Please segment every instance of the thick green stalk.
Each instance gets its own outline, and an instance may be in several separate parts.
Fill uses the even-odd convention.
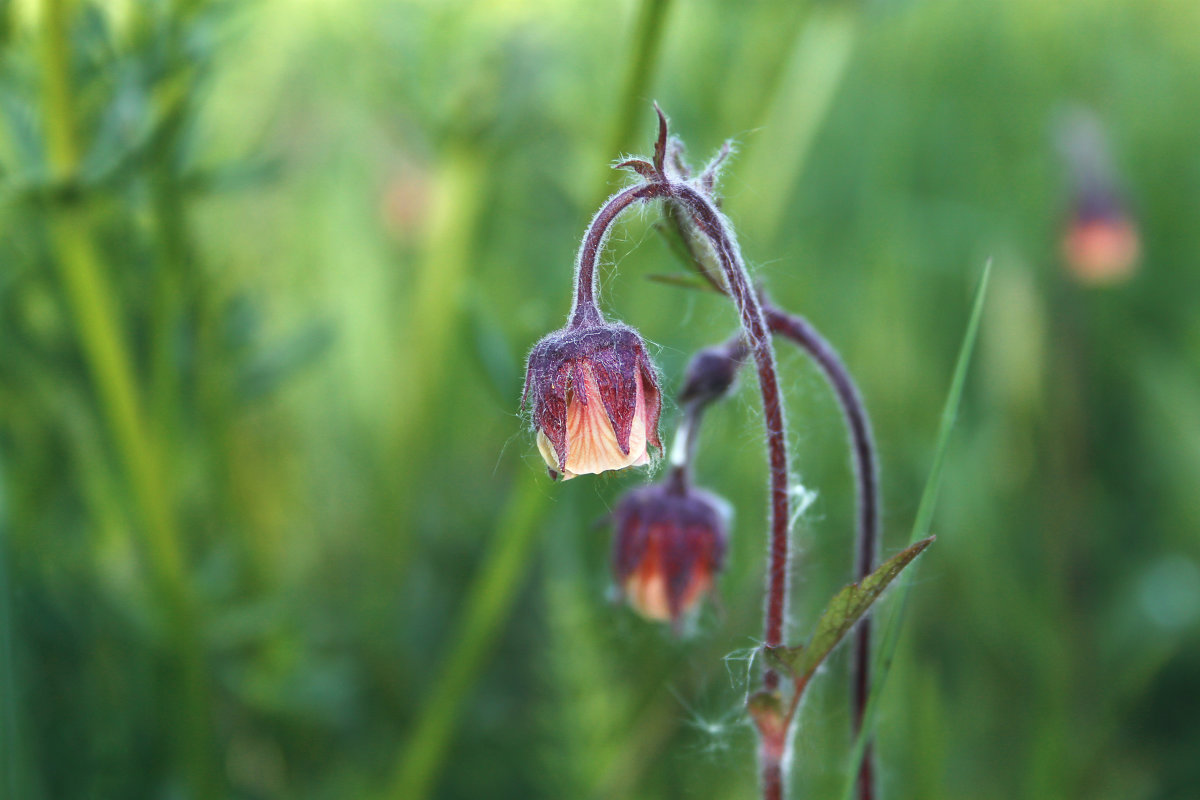
[[[163,478],[160,450],[144,423],[132,362],[118,325],[118,307],[91,233],[89,215],[81,208],[64,205],[50,209],[49,232],[62,287],[101,406],[101,411],[126,474],[144,531],[152,582],[165,613],[164,625],[172,638],[181,692],[176,727],[193,797],[215,797],[217,771],[211,749],[211,724],[196,605],[187,581],[169,493]],[[67,9],[63,0],[47,0],[43,7],[41,49],[45,123],[51,171],[57,181],[68,186],[77,174],[81,154],[70,82]]]

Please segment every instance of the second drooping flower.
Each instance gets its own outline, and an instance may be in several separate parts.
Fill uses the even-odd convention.
[[[649,619],[672,622],[678,628],[683,617],[696,609],[699,601],[713,589],[714,582],[724,563],[731,512],[729,505],[711,493],[689,486],[684,480],[678,479],[633,490],[625,496],[613,514],[615,534],[612,563],[616,588],[638,613]]]

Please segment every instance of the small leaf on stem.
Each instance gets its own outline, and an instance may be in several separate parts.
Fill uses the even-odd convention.
[[[683,273],[660,273],[647,276],[647,280],[683,288],[718,293],[716,289],[708,282],[699,276]]]
[[[779,692],[765,691],[758,691],[747,698],[747,710],[760,734],[763,739],[769,741],[776,741],[781,740],[786,732],[786,724],[782,700]]]
[[[934,541],[935,537],[931,536],[909,547],[887,561],[860,582],[846,586],[833,598],[819,620],[815,631],[807,646],[790,647],[784,646],[764,648],[764,655],[769,664],[790,674],[798,684],[805,684],[827,656],[865,614],[899,573]]]
[[[665,158],[668,135],[668,127],[666,118],[656,101],[654,107],[658,118],[659,124],[658,136],[655,145],[654,160],[654,164],[659,174],[665,174]]]
[[[710,269],[704,260],[706,253],[710,252],[701,234],[693,223],[689,222],[686,209],[674,203],[668,203],[665,207],[666,223],[655,226],[666,242],[668,246],[687,268],[693,271],[705,280],[718,293],[725,294],[724,282],[719,266]]]
[[[616,165],[615,169],[631,169],[649,181],[655,181],[659,180],[659,173],[653,164],[642,159],[629,159]]]
[[[797,679],[802,675],[803,661],[806,647],[802,645],[791,646],[782,645],[774,647],[764,647],[763,653],[766,664],[777,671],[788,674]]]

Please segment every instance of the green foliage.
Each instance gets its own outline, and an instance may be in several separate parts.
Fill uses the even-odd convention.
[[[911,545],[900,555],[928,545],[934,537],[918,540],[927,535],[930,529],[952,431],[959,412],[968,369],[973,355],[985,304],[992,265],[989,260],[983,271],[960,348],[947,397],[943,408],[930,472],[921,496],[910,537]],[[906,606],[908,585],[906,586],[897,609],[884,626],[875,657],[876,662],[862,727],[855,739],[847,771],[848,775],[856,775],[868,741],[872,735],[880,696],[886,684],[894,657]],[[847,779],[843,795],[847,800],[853,796],[854,780]]]
[[[828,656],[872,606],[901,571],[932,543],[936,537],[929,537],[910,546],[888,560],[860,582],[847,585],[833,597],[817,622],[813,634],[805,645],[764,647],[764,657],[768,665],[787,674],[799,686],[805,686]]]
[[[764,478],[753,382],[708,418],[696,475],[737,509],[720,599],[681,642],[606,601],[608,534],[590,527],[641,472],[551,485],[517,414],[522,353],[566,316],[574,250],[598,198],[624,180],[607,165],[652,143],[657,98],[698,164],[735,136],[720,188],[748,259],[776,302],[805,314],[838,347],[863,389],[881,446],[886,550],[944,531],[911,594],[903,585],[876,606],[888,685],[871,704],[885,798],[1183,798],[1199,782],[1200,493],[1196,493],[1200,174],[1193,115],[1200,102],[1200,8],[1191,0],[821,3],[476,3],[376,0],[240,3],[79,1],[0,4],[0,796],[32,800],[91,797],[378,798],[417,785],[427,798],[751,798],[756,790],[744,671],[721,661],[761,636]],[[854,491],[836,406],[804,359],[780,354],[796,472],[819,499],[797,525],[793,630],[809,631],[850,573]],[[1142,234],[1143,263],[1129,282],[1100,289],[1076,282],[1057,252],[1068,195],[1050,136],[1057,109],[1079,101],[1103,119]],[[675,386],[690,352],[733,331],[727,300],[643,279],[682,270],[652,231],[655,210],[619,225],[602,275],[606,307],[653,341],[666,388]],[[851,741],[841,649],[807,690],[792,770],[793,796],[832,797],[842,791]],[[950,447],[938,419],[979,268],[996,258]],[[51,46],[46,8],[63,11],[60,46]],[[935,462],[942,476],[936,509],[924,497]]]

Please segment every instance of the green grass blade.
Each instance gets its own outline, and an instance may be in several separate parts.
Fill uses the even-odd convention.
[[[759,200],[752,211],[734,201],[731,205],[745,240],[765,243],[774,240],[788,207],[787,198],[802,176],[818,134],[828,116],[848,69],[859,34],[858,14],[855,10],[831,4],[814,11],[798,35],[776,93],[758,131],[746,144],[746,165],[743,171],[747,184],[757,187],[753,197]]]
[[[649,118],[648,91],[651,87],[663,39],[663,29],[670,5],[670,0],[642,0],[633,32],[633,45],[627,61],[628,67],[616,110],[617,121],[607,148],[599,162],[603,167],[598,185],[608,187],[617,174],[609,166],[610,161],[635,144],[633,140],[640,121]],[[607,195],[607,188],[598,195],[595,205],[599,205]]]
[[[28,790],[23,779],[23,733],[19,705],[22,695],[18,688],[18,677],[15,664],[16,633],[12,605],[14,593],[10,587],[8,559],[9,535],[3,466],[0,463],[0,793],[7,797],[28,797]]]
[[[532,471],[524,470],[504,510],[490,549],[464,603],[464,608],[450,639],[452,650],[436,671],[437,678],[402,753],[400,763],[384,796],[398,800],[420,800],[428,796],[443,762],[465,700],[478,678],[488,655],[506,622],[529,563],[529,555],[548,495],[547,487],[538,485]]]
[[[909,541],[909,546],[928,535],[940,485],[949,440],[957,415],[968,369],[975,343],[985,301],[992,265],[990,260],[985,266],[973,304],[971,315],[959,353],[951,386],[941,417],[934,459],[918,509]]]
[[[947,399],[941,416],[934,457],[909,539],[909,546],[927,536],[931,525],[945,462],[949,439],[955,423],[969,365],[976,340],[985,300],[992,265],[990,260],[985,266],[974,300],[971,314],[961,346]],[[842,796],[844,800],[851,800],[865,749],[873,729],[877,709],[897,647],[911,582],[907,582],[898,589],[899,598],[883,629],[879,641],[871,691],[865,711],[862,729],[854,742],[846,772],[847,777]]]

